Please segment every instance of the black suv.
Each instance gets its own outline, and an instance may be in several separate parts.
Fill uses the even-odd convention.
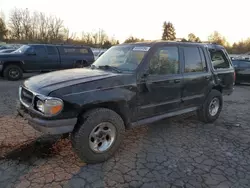
[[[122,140],[125,130],[138,125],[150,123],[169,117],[191,112],[197,112],[199,119],[206,123],[216,121],[221,111],[223,102],[222,95],[233,93],[234,77],[234,69],[226,51],[222,46],[213,44],[168,42],[149,42],[147,43],[123,44],[112,47],[94,62],[90,68],[65,70],[36,76],[26,80],[20,87],[19,94],[20,101],[18,109],[19,114],[27,119],[30,125],[41,132],[53,134],[71,133],[72,144],[80,158],[86,162],[91,163],[101,162],[111,157],[118,148]]]

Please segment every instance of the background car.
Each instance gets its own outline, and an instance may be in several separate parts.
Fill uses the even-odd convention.
[[[236,77],[236,82],[235,82],[236,84],[243,83],[250,83],[250,60],[243,60],[240,59],[236,60],[232,60],[233,65],[235,69]]]
[[[0,53],[10,53],[16,50],[17,49],[2,49],[4,50],[0,50]]]

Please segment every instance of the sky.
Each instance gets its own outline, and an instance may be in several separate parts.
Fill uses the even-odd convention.
[[[188,33],[193,33],[197,36],[206,41],[209,35],[215,30],[225,36],[230,43],[236,42],[250,37],[249,11],[250,7],[250,0],[232,0],[228,1],[224,0],[140,0],[72,0],[68,1],[56,0],[0,0],[0,11],[4,12],[6,19],[10,11],[14,8],[27,8],[31,11],[38,11],[57,16],[64,20],[64,24],[69,28],[71,32],[81,33],[83,31],[88,32],[97,31],[99,28],[104,29],[107,34],[114,37],[122,42],[131,35],[135,37],[142,38],[149,40],[156,40],[161,38],[162,32],[162,26],[164,21],[169,21],[174,24],[177,38],[187,37]]]

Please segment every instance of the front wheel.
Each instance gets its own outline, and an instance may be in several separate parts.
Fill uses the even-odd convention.
[[[220,91],[216,90],[212,90],[208,95],[207,98],[201,108],[197,112],[198,118],[202,121],[206,123],[211,123],[215,121],[219,116],[222,108],[223,102],[222,95]]]
[[[125,129],[123,120],[117,113],[109,109],[103,108],[98,108],[88,112],[83,115],[82,120],[80,120],[81,124],[77,125],[71,136],[72,143],[73,147],[78,155],[84,162],[89,163],[99,163],[104,161],[110,158],[115,152],[118,149],[123,138]]]
[[[21,79],[23,75],[23,72],[20,66],[16,65],[7,65],[4,70],[3,72],[4,78],[9,79],[7,80],[15,81]]]

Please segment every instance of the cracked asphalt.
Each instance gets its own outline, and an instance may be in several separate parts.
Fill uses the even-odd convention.
[[[15,116],[15,104],[19,82],[8,82],[0,79],[0,187],[6,188],[15,187],[21,188],[36,187],[116,187],[120,188],[133,187],[193,188],[191,187],[245,188],[250,188],[250,114],[250,86],[243,85],[235,87],[233,95],[224,97],[224,106],[220,117],[214,124],[205,124],[198,121],[195,115],[171,118],[153,124],[140,127],[127,131],[122,145],[114,157],[102,164],[88,165],[81,161],[74,153],[69,140],[40,134],[28,125],[26,121]]]

